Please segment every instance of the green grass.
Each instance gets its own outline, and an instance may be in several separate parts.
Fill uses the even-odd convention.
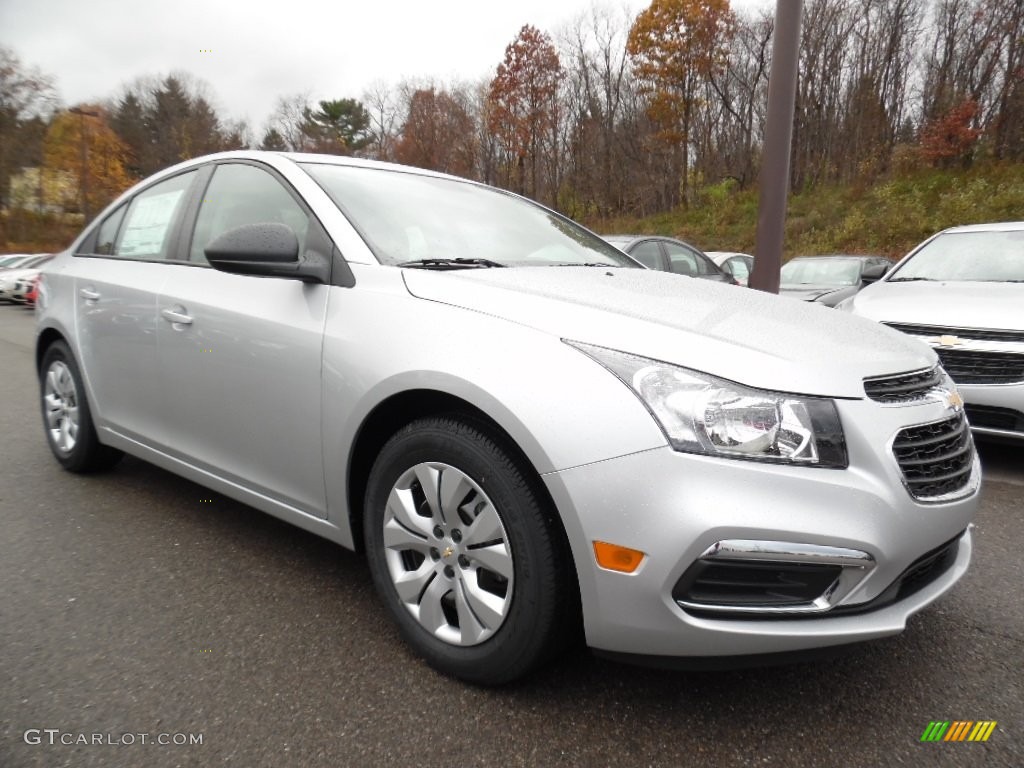
[[[823,186],[789,197],[784,256],[836,253],[875,253],[898,258],[935,231],[962,224],[1024,219],[1024,165],[1002,165],[986,164],[967,170],[948,171],[929,169],[902,174],[868,187]],[[644,218],[623,217],[585,222],[599,233],[645,233],[675,236],[708,250],[754,252],[758,198],[757,189],[739,190],[730,182],[702,189],[692,207]]]

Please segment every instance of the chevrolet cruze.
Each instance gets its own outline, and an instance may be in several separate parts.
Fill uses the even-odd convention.
[[[764,294],[648,270],[561,215],[507,192],[435,173],[339,157],[241,152],[198,158],[161,172],[122,195],[46,268],[39,289],[37,355],[44,429],[56,460],[75,473],[107,469],[127,452],[365,554],[377,589],[404,638],[434,667],[468,681],[495,684],[522,677],[582,633],[591,648],[618,658],[691,663],[693,658],[785,655],[899,633],[912,615],[950,589],[968,568],[980,470],[957,390],[928,347],[870,321]]]
[[[917,247],[886,277],[841,305],[842,309],[886,324],[932,346],[944,367],[957,384],[965,401],[965,410],[974,433],[988,438],[1024,443],[1024,221],[954,227],[938,233]]]

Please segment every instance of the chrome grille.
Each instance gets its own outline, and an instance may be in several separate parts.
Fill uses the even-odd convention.
[[[883,323],[890,327],[905,333],[916,336],[935,337],[946,335],[981,341],[988,341],[1024,343],[1024,331],[962,328],[898,323]]]
[[[974,458],[974,449],[966,418],[961,412],[954,416],[940,421],[904,429],[899,432],[893,444],[893,452],[902,472],[908,490],[913,497],[920,500],[928,500],[949,495],[965,488],[970,480]]]
[[[995,329],[982,329],[947,327],[897,323],[886,323],[889,327],[916,337],[930,344],[935,350],[948,374],[957,384],[1011,384],[1024,382],[1024,331]]]
[[[954,381],[960,384],[1010,384],[1024,381],[1024,354],[954,349],[945,349],[940,347],[935,349],[944,367]]]
[[[884,403],[900,403],[914,401],[922,398],[941,383],[942,379],[938,369],[932,369],[864,380],[865,391],[870,399]]]

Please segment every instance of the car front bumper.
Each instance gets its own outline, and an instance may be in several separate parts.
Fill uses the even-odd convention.
[[[1024,442],[1024,383],[988,385],[958,384],[958,389],[965,401],[972,430],[976,435]]]
[[[960,499],[937,504],[914,501],[901,482],[900,470],[891,454],[874,446],[890,444],[884,436],[907,424],[907,409],[885,409],[868,402],[846,402],[840,410],[846,424],[857,423],[871,410],[873,440],[847,428],[850,468],[842,470],[786,466],[678,453],[667,446],[543,476],[566,526],[579,577],[587,641],[595,649],[622,654],[673,657],[696,657],[758,655],[845,644],[900,633],[909,618],[952,587],[965,574],[972,553],[970,523],[976,508],[980,468],[975,457],[969,491]],[[749,540],[847,548],[869,554],[875,565],[831,611],[796,616],[784,613],[769,617],[706,614],[682,608],[671,593],[683,574],[713,545],[724,540]],[[889,588],[922,556],[948,542],[955,542],[948,565],[922,587],[893,602]],[[638,569],[632,573],[613,572],[596,565],[592,542],[610,542],[646,553]],[[924,422],[940,412],[934,408],[913,409]]]

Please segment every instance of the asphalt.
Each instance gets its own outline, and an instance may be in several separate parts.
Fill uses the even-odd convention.
[[[0,768],[218,766],[550,766],[1024,766],[1024,530],[1024,448],[985,446],[985,474],[972,570],[951,594],[913,619],[904,635],[859,647],[840,658],[792,666],[709,673],[655,671],[604,661],[580,647],[526,681],[497,690],[470,687],[440,676],[408,652],[378,605],[363,558],[131,457],[111,473],[83,478],[63,472],[48,453],[40,425],[32,365],[33,317],[21,307],[0,307]],[[987,743],[920,743],[921,734],[932,720],[994,720],[999,723]],[[154,745],[160,734],[199,736],[202,744]],[[119,743],[60,744],[94,736]]]

